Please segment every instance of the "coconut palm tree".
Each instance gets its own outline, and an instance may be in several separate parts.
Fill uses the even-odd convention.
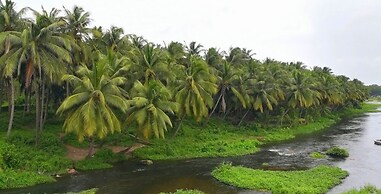
[[[172,95],[170,91],[163,85],[159,81],[151,80],[143,85],[140,81],[136,81],[133,88],[131,92],[131,100],[128,101],[131,107],[128,111],[127,123],[131,123],[136,122],[138,126],[138,132],[144,139],[148,139],[153,134],[157,138],[165,138],[165,131],[167,131],[167,126],[172,127],[172,123],[168,115],[169,114],[174,114],[177,109],[177,103],[171,101]]]
[[[81,142],[86,137],[90,138],[91,142],[89,152],[89,157],[92,153],[94,140],[96,137],[100,138],[104,138],[107,134],[120,131],[121,127],[120,122],[113,110],[127,111],[127,102],[124,96],[125,91],[120,86],[126,82],[125,77],[111,77],[110,65],[108,59],[102,55],[99,61],[95,62],[91,70],[86,66],[81,66],[76,73],[78,75],[67,75],[63,76],[63,80],[66,80],[75,88],[72,95],[66,98],[56,112],[61,116],[65,116],[65,121],[63,127],[66,132],[72,132],[76,134]]]
[[[6,0],[4,5],[1,0],[0,3],[0,53],[7,55],[10,51],[12,39],[6,32],[11,31],[22,29],[24,21],[22,17],[26,9],[26,8],[21,9],[18,13],[15,9],[15,3],[9,0]],[[0,62],[0,69],[1,77],[5,77],[5,82],[8,86],[9,100],[8,99],[9,105],[9,119],[7,131],[7,136],[9,136],[13,125],[14,113],[14,101],[15,97],[14,84],[14,77],[13,73],[9,74],[5,74],[4,66],[6,62]]]
[[[43,112],[45,88],[46,85],[44,80],[48,79],[52,82],[60,82],[59,77],[61,77],[65,71],[66,64],[71,63],[71,59],[70,50],[75,43],[66,35],[59,32],[59,28],[64,27],[64,22],[62,21],[51,23],[51,21],[46,15],[35,12],[37,21],[28,23],[27,27],[21,32],[16,31],[4,32],[0,36],[6,36],[10,37],[11,45],[9,52],[7,54],[0,57],[0,64],[6,64],[4,68],[4,72],[6,76],[10,76],[16,71],[21,77],[27,90],[32,85],[35,93],[36,105],[36,142],[37,144],[38,135],[42,129],[43,125]]]
[[[176,94],[175,96],[176,100],[179,104],[179,109],[178,114],[182,120],[185,116],[190,116],[195,118],[197,122],[201,121],[203,117],[208,117],[209,108],[212,108],[214,103],[213,100],[213,95],[218,91],[218,87],[215,83],[216,79],[210,72],[204,60],[194,56],[190,56],[189,63],[187,67],[184,66],[182,73],[179,77],[178,85],[176,89]],[[181,125],[181,121],[179,126],[175,133],[175,136]]]

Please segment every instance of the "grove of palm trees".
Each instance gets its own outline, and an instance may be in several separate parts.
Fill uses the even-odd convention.
[[[52,181],[51,174],[64,173],[65,169],[73,167],[72,162],[65,155],[67,144],[89,150],[88,155],[94,155],[94,148],[101,152],[109,153],[102,145],[113,144],[128,147],[137,141],[147,146],[137,151],[136,156],[146,159],[184,158],[239,155],[253,153],[259,145],[278,139],[261,140],[244,137],[270,133],[275,129],[289,129],[283,134],[292,134],[293,128],[315,126],[329,118],[334,118],[346,111],[360,108],[369,95],[367,87],[359,80],[333,74],[329,67],[317,67],[309,68],[301,62],[283,62],[272,59],[258,60],[252,50],[245,48],[233,47],[225,51],[215,48],[207,48],[196,42],[187,43],[173,42],[162,44],[153,43],[137,35],[125,33],[123,29],[115,26],[108,29],[98,26],[91,26],[91,15],[81,7],[65,8],[37,11],[30,8],[15,10],[15,3],[10,0],[0,1],[0,126],[2,136],[0,142],[0,180],[6,177],[19,177],[12,180],[0,181],[0,188],[21,187],[38,183]],[[229,132],[226,138],[236,139],[249,145],[244,151],[235,153],[227,148],[212,151],[207,147],[199,148],[184,140],[189,135],[201,142],[210,140],[224,144],[216,135],[220,130]],[[95,154],[88,163],[107,163]],[[192,154],[187,155],[175,149],[190,149]],[[325,127],[333,123],[328,122],[321,124]],[[211,134],[202,138],[199,134]],[[168,150],[164,154],[159,150]],[[116,159],[121,158],[110,153]]]

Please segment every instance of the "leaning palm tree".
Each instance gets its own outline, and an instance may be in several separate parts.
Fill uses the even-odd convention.
[[[120,122],[114,112],[114,109],[125,112],[127,109],[127,102],[123,95],[125,92],[120,86],[125,83],[126,79],[122,77],[110,77],[110,66],[107,59],[101,56],[101,59],[95,63],[91,70],[86,66],[81,66],[76,73],[79,76],[71,75],[67,75],[63,76],[63,80],[67,80],[75,88],[72,95],[66,98],[57,110],[57,114],[66,116],[63,127],[66,132],[72,132],[77,134],[79,140],[81,141],[86,137],[91,139],[89,152],[89,156],[92,154],[94,138],[103,138],[110,133],[121,130]]]
[[[172,123],[168,115],[168,113],[173,115],[177,109],[177,103],[171,101],[172,95],[170,91],[163,85],[155,80],[151,80],[143,85],[140,81],[136,81],[133,88],[131,92],[131,100],[128,101],[131,106],[128,112],[127,123],[131,123],[136,122],[138,126],[138,132],[144,139],[148,139],[153,133],[156,138],[165,138],[164,132],[167,131],[167,126],[172,127]]]

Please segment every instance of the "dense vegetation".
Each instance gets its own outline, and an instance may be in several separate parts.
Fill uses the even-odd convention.
[[[327,155],[334,157],[340,158],[344,158],[349,157],[349,154],[347,150],[346,149],[335,146],[330,148],[324,153]]]
[[[300,132],[319,129],[333,123],[332,119],[345,110],[360,108],[361,103],[369,97],[368,90],[361,81],[332,73],[331,69],[318,67],[310,69],[301,62],[283,62],[271,59],[261,61],[254,58],[252,51],[245,48],[233,47],[226,51],[221,51],[217,48],[206,48],[195,42],[188,44],[173,42],[162,45],[152,43],[139,36],[124,34],[123,29],[114,26],[106,30],[101,27],[90,27],[91,15],[80,7],[37,11],[27,8],[15,11],[15,5],[11,0],[0,1],[0,114],[2,137],[0,142],[0,171],[10,174],[17,172],[48,174],[59,173],[74,165],[63,157],[65,150],[64,143],[90,146],[89,157],[95,144],[113,143],[124,144],[131,135],[144,142],[155,141],[153,148],[143,149],[136,154],[144,157],[161,158],[177,158],[181,155],[188,157],[219,156],[253,153],[260,143],[291,138]],[[109,167],[109,163],[121,159],[104,149],[88,160],[75,164],[78,169],[89,169]],[[184,136],[197,133],[198,142],[182,141]],[[176,149],[185,143],[193,148],[185,147],[195,153],[187,153]],[[290,126],[311,123],[295,131],[288,130]],[[27,184],[9,185],[9,180],[3,188],[24,186]],[[61,138],[57,135],[62,127],[67,135]],[[26,12],[33,13],[34,19],[25,17]],[[40,173],[41,164],[48,171]],[[14,149],[17,145],[17,152],[1,151]],[[34,132],[30,131],[32,122],[34,122]],[[173,137],[167,142],[168,132]],[[153,136],[160,140],[150,140]],[[74,136],[80,141],[84,143],[73,140]]]
[[[348,173],[336,167],[320,166],[304,171],[267,171],[247,168],[239,166],[233,166],[230,164],[222,164],[211,173],[217,179],[228,184],[243,188],[264,191],[270,191],[275,194],[280,193],[324,193],[334,186],[340,183],[342,179],[349,175]]]
[[[379,96],[381,96],[381,86],[374,84],[369,86],[368,85],[369,92],[370,90],[370,95],[374,97]]]

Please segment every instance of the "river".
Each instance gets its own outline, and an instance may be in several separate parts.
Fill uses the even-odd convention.
[[[374,145],[373,140],[381,137],[381,113],[369,113],[363,116],[342,122],[328,129],[311,134],[300,136],[292,140],[281,142],[263,147],[260,152],[246,156],[223,158],[209,158],[167,161],[156,161],[150,166],[139,165],[137,161],[127,161],[116,165],[111,169],[82,172],[75,175],[64,176],[54,183],[38,185],[21,189],[4,190],[0,193],[54,193],[75,192],[95,187],[99,188],[98,193],[114,193],[149,194],[155,194],[161,191],[169,192],[181,188],[198,189],[207,193],[230,194],[245,193],[260,193],[260,192],[245,190],[226,185],[215,180],[209,173],[221,162],[231,162],[235,165],[241,165],[260,169],[263,163],[268,163],[269,168],[284,169],[302,169],[309,168],[322,164],[337,166],[351,173],[341,184],[333,188],[329,193],[336,194],[354,188],[358,188],[367,184],[373,184],[381,189],[381,146]],[[350,156],[346,159],[334,159],[330,158],[320,159],[311,159],[308,154],[315,151],[322,152],[332,146],[339,146],[348,149]]]

